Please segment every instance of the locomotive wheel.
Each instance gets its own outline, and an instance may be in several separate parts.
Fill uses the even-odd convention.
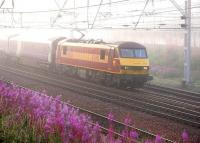
[[[86,80],[88,81],[92,81],[93,78],[92,73],[90,70],[87,70],[86,73]]]
[[[89,78],[88,76],[89,79],[88,80],[94,83],[98,83],[98,81],[96,77],[96,72],[94,71],[89,71]]]
[[[121,82],[119,78],[116,78],[114,82],[114,84],[116,88],[120,88]]]
[[[112,75],[108,74],[105,75],[105,79],[103,83],[103,84],[109,87],[113,85],[113,80]]]

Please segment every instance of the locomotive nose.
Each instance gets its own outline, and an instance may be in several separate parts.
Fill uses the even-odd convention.
[[[149,60],[147,59],[139,59],[125,58],[120,58],[120,64],[123,66],[149,66]]]

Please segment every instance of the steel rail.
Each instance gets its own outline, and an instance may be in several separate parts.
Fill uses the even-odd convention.
[[[63,88],[74,91],[74,92],[78,92],[87,96],[93,97],[106,101],[110,101],[114,103],[116,103],[123,106],[128,106],[126,107],[137,109],[144,112],[148,112],[152,114],[161,116],[177,120],[189,124],[193,126],[200,127],[199,118],[199,116],[193,115],[189,113],[186,113],[172,109],[148,103],[143,102],[138,100],[132,99],[130,100],[134,102],[134,104],[122,96],[116,96],[115,94],[106,92],[101,90],[85,87],[70,83],[55,79],[51,79],[47,77],[39,75],[28,73],[27,73],[23,71],[17,71],[20,72],[18,73],[23,72],[22,76],[26,76],[27,78],[31,78],[35,80],[37,80],[36,79],[42,82],[49,83],[53,84],[55,86]],[[151,106],[151,108],[147,108],[150,106]],[[170,112],[173,112],[171,115]],[[152,107],[154,107],[153,109],[152,111]],[[176,116],[179,115],[179,117]],[[11,68],[10,71],[12,70]],[[17,72],[12,72],[15,73]],[[165,111],[164,113],[162,112]],[[195,120],[190,120],[193,119]],[[157,112],[156,110],[157,108]]]
[[[169,87],[159,86],[161,85],[149,84],[145,84],[145,88],[158,91],[167,93],[172,94],[179,95],[180,97],[189,98],[191,100],[198,100],[199,102],[200,98],[200,93],[191,91],[188,91],[181,89]]]
[[[168,95],[154,92],[150,91],[146,91],[143,89],[134,89],[133,92],[125,92],[125,89],[124,91],[116,89],[112,89],[111,87],[108,88],[104,86],[96,85],[96,87],[93,83],[80,80],[74,79],[76,78],[65,77],[66,80],[75,82],[80,85],[81,84],[94,87],[104,91],[111,92],[116,94],[120,94],[126,97],[128,94],[130,98],[134,98],[138,99],[147,98],[147,99],[152,101],[153,100],[158,101],[162,103],[162,101],[164,105],[167,104],[171,105],[172,103],[177,108],[182,107],[180,108],[185,108],[185,110],[191,110],[192,113],[193,111],[194,110],[199,111],[200,107],[197,102],[199,101],[188,100],[190,99],[185,99],[181,97],[174,97],[174,95]],[[54,77],[58,79],[60,78],[54,75],[56,74],[52,74],[48,72],[48,76]],[[41,70],[40,69],[39,74],[41,74]],[[140,93],[135,93],[135,91],[137,91]],[[151,95],[151,98],[149,98],[149,95]],[[61,79],[63,80],[63,76]],[[140,94],[140,96],[137,95]],[[43,72],[45,73],[44,70]],[[141,97],[143,98],[140,98]]]
[[[197,108],[195,109],[199,110],[200,106],[200,100],[198,101],[199,100],[195,100],[185,99],[184,97],[172,95],[170,94],[164,94],[158,91],[157,92],[153,90],[153,92],[151,89],[147,89],[144,88],[140,89],[135,89],[136,91],[147,94],[151,94],[151,98],[152,96],[156,98],[157,96],[159,99],[163,99],[164,101],[168,101],[172,103],[172,102],[176,101],[176,104],[185,105],[189,107],[189,106],[193,109]]]
[[[194,108],[198,108],[199,111],[199,106],[200,106],[199,104],[200,100],[191,100],[187,98],[185,99],[184,97],[175,95],[171,94],[173,95],[166,94],[162,94],[159,92],[154,92],[150,90],[146,91],[145,90],[147,89],[143,88],[141,89],[134,89],[132,93],[133,94],[135,94],[135,91],[139,91],[141,95],[141,93],[143,93],[150,94],[151,92],[151,97],[154,96],[152,97],[157,97],[161,99],[162,98],[163,100],[167,100],[171,99],[171,101],[175,100],[176,102],[177,103],[178,103],[194,107]],[[90,83],[92,82],[88,82],[77,79],[73,77],[72,78],[68,76],[69,77],[64,77],[67,81],[68,80],[78,83],[76,84],[80,84],[82,83],[84,85],[93,86],[95,85]],[[102,86],[97,85],[96,87],[100,88],[99,89],[108,91],[113,93],[117,93],[124,94],[126,89],[124,91],[120,90],[117,90],[116,87],[114,91],[112,88],[113,87],[106,88],[108,87]],[[48,71],[38,70],[36,71],[34,68],[30,67],[28,68],[31,68],[31,72],[30,70],[31,73],[33,69],[35,71],[33,72],[38,72],[40,75],[42,71],[45,74],[47,74],[52,77],[59,78],[58,76],[55,76],[55,73],[53,74]],[[20,68],[25,68],[22,64]],[[27,66],[26,65],[26,70],[27,70]],[[64,78],[62,77],[61,77],[62,80]],[[130,92],[129,93],[127,92],[126,94],[129,94]],[[20,65],[16,65],[18,66]],[[16,67],[18,68],[20,67]],[[197,103],[197,107],[196,105]]]

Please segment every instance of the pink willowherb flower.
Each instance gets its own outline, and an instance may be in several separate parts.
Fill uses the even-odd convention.
[[[111,121],[115,118],[114,117],[112,113],[110,112],[108,115],[108,120]]]
[[[127,116],[126,116],[124,120],[124,124],[129,125],[131,124],[132,120],[129,115]]]
[[[156,135],[155,143],[161,143],[161,136],[160,135]]]
[[[182,133],[182,138],[183,142],[188,142],[189,138],[189,136],[186,130],[185,129]]]
[[[132,131],[130,132],[130,136],[133,140],[137,140],[139,136],[139,135],[136,131]]]
[[[77,142],[78,141],[82,143],[130,143],[129,137],[136,139],[138,138],[137,132],[133,131],[130,132],[128,128],[126,127],[122,134],[125,137],[116,139],[114,136],[114,129],[112,123],[114,117],[112,113],[109,113],[108,117],[109,123],[109,132],[106,139],[101,133],[101,129],[98,123],[94,125],[88,123],[92,122],[90,117],[83,114],[80,114],[78,110],[67,105],[62,103],[61,96],[51,97],[47,96],[46,92],[38,92],[34,91],[24,88],[19,87],[14,84],[8,84],[0,81],[0,98],[3,100],[0,103],[0,111],[7,113],[7,109],[12,115],[21,116],[16,113],[22,113],[30,116],[32,128],[36,129],[37,133],[39,136],[44,134],[44,138],[48,141],[48,137],[51,137],[56,134],[56,137],[59,137],[61,139],[61,143],[73,142],[73,141]],[[128,125],[131,123],[131,120],[128,115],[124,122]]]

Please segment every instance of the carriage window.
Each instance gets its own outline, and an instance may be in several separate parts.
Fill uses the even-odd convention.
[[[67,53],[67,47],[63,47],[63,54],[66,55]]]
[[[100,59],[103,60],[105,59],[106,50],[100,50]]]

